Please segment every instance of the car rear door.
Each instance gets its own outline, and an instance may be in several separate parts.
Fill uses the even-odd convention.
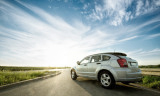
[[[88,63],[88,76],[91,77],[96,77],[96,72],[97,68],[98,68],[104,65],[110,65],[110,59],[111,57],[107,55],[103,54],[98,54],[100,55],[93,55],[91,58],[90,63]]]
[[[102,61],[101,56],[102,55],[94,55],[91,57],[90,64],[89,62],[87,66],[88,68],[88,77],[96,77],[96,69],[100,66],[101,66]]]

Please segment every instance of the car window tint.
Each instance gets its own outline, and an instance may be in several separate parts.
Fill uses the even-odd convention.
[[[103,55],[102,57],[103,61],[106,61],[110,59],[110,57],[109,56]]]
[[[101,55],[96,55],[98,56],[92,56],[91,62],[97,62],[101,61]]]
[[[86,63],[90,62],[89,61],[89,57],[84,58],[81,62],[81,64]]]

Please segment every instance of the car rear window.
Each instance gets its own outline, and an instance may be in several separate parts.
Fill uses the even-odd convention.
[[[107,61],[111,58],[109,56],[103,55],[102,54],[102,59],[103,61]]]

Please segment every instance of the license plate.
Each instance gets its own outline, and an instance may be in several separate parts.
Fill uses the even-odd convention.
[[[137,66],[137,63],[135,62],[136,63],[132,62],[131,65],[132,66]]]

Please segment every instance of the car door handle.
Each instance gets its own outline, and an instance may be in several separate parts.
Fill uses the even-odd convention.
[[[84,66],[87,66],[87,64],[84,64]]]
[[[96,64],[100,64],[102,63],[98,63]]]

